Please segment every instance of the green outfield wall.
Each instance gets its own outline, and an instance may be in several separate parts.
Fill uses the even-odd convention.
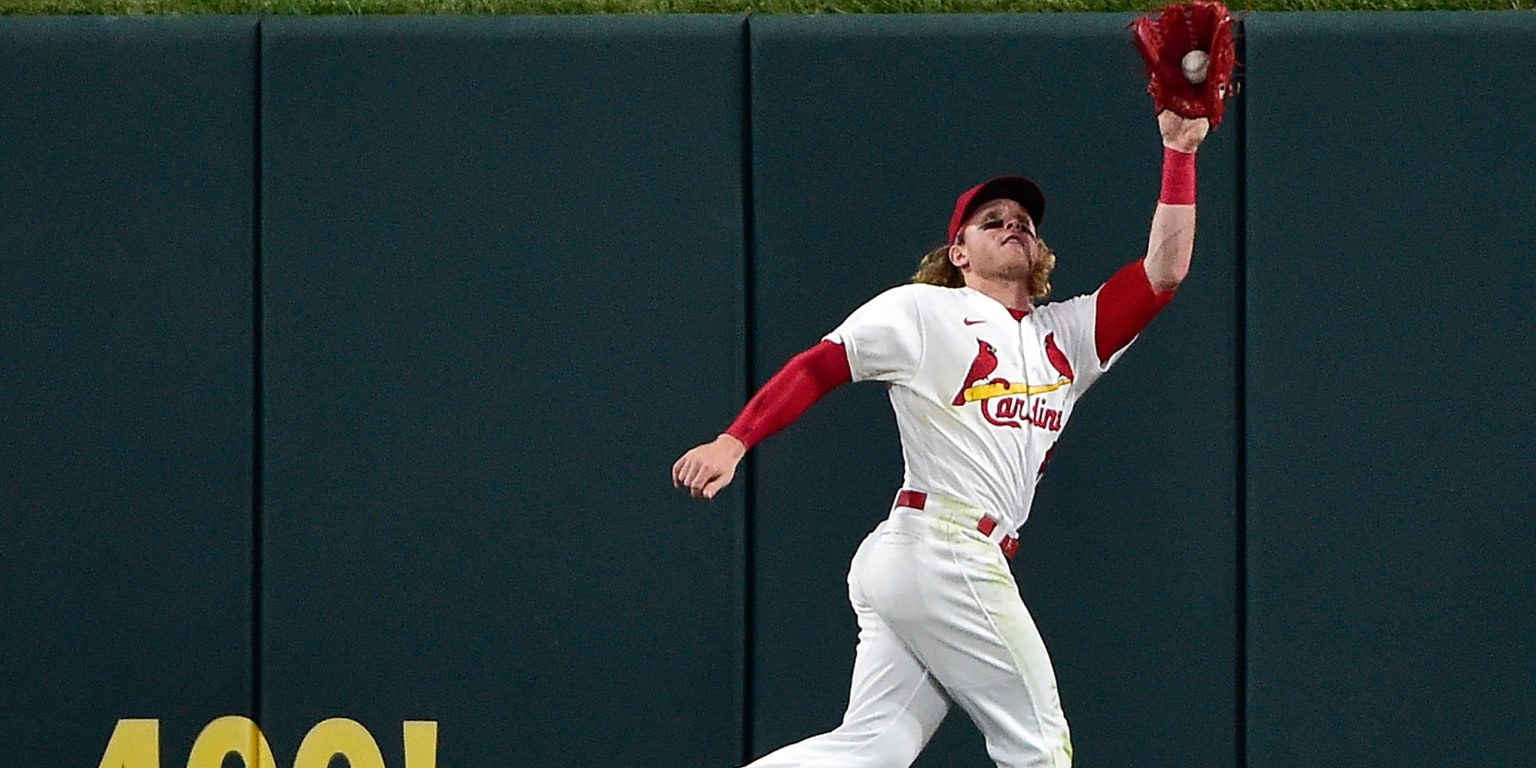
[[[1531,391],[1536,231],[1530,212],[1536,140],[1529,95],[1536,92],[1536,16],[1438,14],[1426,17],[1263,16],[1248,24],[1248,61],[1274,78],[1251,77],[1248,98],[1246,353],[1247,692],[1251,766],[1347,764],[1524,766],[1536,761],[1536,509],[1536,398]],[[1335,80],[1309,86],[1311,72],[1335,72]],[[1386,76],[1391,88],[1365,86]]]
[[[1086,292],[1142,253],[1159,182],[1160,143],[1123,15],[0,18],[0,509],[0,764],[125,767],[731,766],[838,723],[857,637],[843,577],[858,540],[884,516],[901,481],[900,449],[881,388],[843,387],[751,454],[734,485],[710,504],[686,499],[667,478],[678,454],[724,429],[754,388],[877,291],[908,280],[920,254],[939,243],[955,195],[993,174],[1029,174],[1045,187],[1058,297]],[[1241,38],[1243,94],[1200,153],[1200,231],[1191,278],[1077,412],[1041,490],[1013,570],[1051,651],[1080,766],[1530,766],[1536,751],[1536,398],[1531,395],[1536,175],[1536,15],[1516,13],[1248,14]],[[981,737],[956,711],[917,765],[986,765]]]
[[[251,19],[157,20],[43,19],[0,23],[0,327],[0,660],[0,766],[97,765],[119,718],[158,719],[165,764],[183,765],[194,737],[216,715],[249,711],[253,692],[253,434],[253,268],[256,21]]]

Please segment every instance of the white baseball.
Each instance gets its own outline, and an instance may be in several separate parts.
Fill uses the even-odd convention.
[[[1206,52],[1199,50],[1191,50],[1182,57],[1181,64],[1183,73],[1190,83],[1198,85],[1205,81],[1209,62],[1209,56]]]

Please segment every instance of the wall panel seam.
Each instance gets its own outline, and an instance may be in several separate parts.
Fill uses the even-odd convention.
[[[262,146],[263,142],[262,104],[264,99],[262,71],[263,17],[258,17],[254,29],[253,53],[252,170],[252,394],[251,555],[252,559],[251,576],[251,717],[258,724],[262,723],[262,586],[264,549],[262,543],[264,500],[263,490],[264,456],[264,407],[263,346],[264,324],[262,236],[263,210]]]

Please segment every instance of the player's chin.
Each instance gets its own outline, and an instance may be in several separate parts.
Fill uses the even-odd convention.
[[[1015,260],[1010,260],[1002,270],[1004,278],[1013,281],[1029,279],[1035,270],[1035,264],[1033,258],[1025,255]]]
[[[1003,253],[1009,266],[1020,266],[1025,269],[1031,269],[1034,263],[1037,250],[1032,242],[1015,241],[1003,246]]]

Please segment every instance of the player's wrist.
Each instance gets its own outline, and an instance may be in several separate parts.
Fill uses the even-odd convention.
[[[1165,145],[1163,156],[1162,179],[1159,202],[1172,205],[1193,205],[1196,200],[1196,154],[1192,151],[1186,152],[1174,147]]]
[[[744,439],[736,436],[727,431],[717,436],[716,442],[733,452],[734,456],[739,459],[747,452],[748,447]]]

